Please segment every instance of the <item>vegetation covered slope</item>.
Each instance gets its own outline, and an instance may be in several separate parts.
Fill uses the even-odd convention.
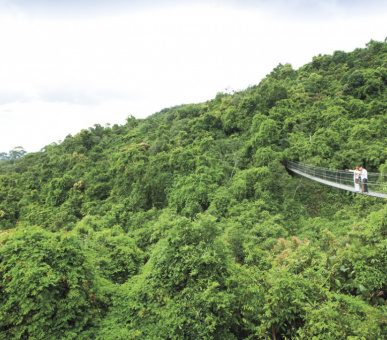
[[[289,64],[278,66],[256,86],[231,94],[220,93],[211,101],[165,109],[142,121],[130,116],[124,126],[104,127],[97,125],[65,139],[60,145],[51,144],[38,153],[24,155],[20,148],[2,156],[0,169],[0,339],[380,339],[387,338],[387,208],[384,200],[349,193],[290,175],[284,166],[287,160],[300,160],[306,163],[340,169],[363,165],[370,171],[387,173],[387,43],[371,41],[362,49],[315,57],[312,62],[295,71]]]

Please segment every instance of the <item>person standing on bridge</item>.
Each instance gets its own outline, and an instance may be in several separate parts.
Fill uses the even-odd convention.
[[[360,180],[360,176],[361,172],[359,166],[356,166],[354,170],[348,169],[345,170],[354,173],[354,182],[355,192],[360,192],[360,188],[359,186]]]
[[[368,178],[368,174],[367,170],[363,167],[360,167],[361,179],[362,189],[362,193],[368,193],[368,184],[367,186]]]

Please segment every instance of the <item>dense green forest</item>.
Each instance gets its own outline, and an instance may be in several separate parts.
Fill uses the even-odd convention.
[[[351,52],[337,51],[330,55],[320,55],[296,71],[290,64],[279,65],[258,84],[234,93],[218,93],[215,98],[204,103],[183,105],[165,109],[145,119],[128,117],[124,125],[89,127],[57,144],[46,145],[40,152],[27,154],[21,147],[0,155],[0,339],[371,339],[387,339],[387,209],[385,200],[339,190],[290,174],[284,165],[289,160],[338,169],[364,165],[369,171],[387,173],[387,42],[372,41]]]

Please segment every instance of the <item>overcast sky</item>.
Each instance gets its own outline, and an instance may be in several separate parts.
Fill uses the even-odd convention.
[[[290,63],[296,69],[308,63],[319,54],[331,54],[337,50],[351,51],[356,48],[363,48],[371,39],[383,42],[387,35],[387,2],[376,0],[223,0],[214,1],[154,0],[0,0],[0,152],[6,152],[20,145],[28,152],[36,152],[48,144],[62,140],[69,134],[74,134],[95,124],[123,124],[129,115],[144,118],[164,108],[183,104],[204,102],[214,98],[216,93],[228,90],[241,90],[258,83],[280,63]]]

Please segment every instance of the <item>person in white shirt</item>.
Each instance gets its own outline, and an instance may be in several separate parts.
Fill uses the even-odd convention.
[[[360,170],[359,166],[356,166],[354,170],[348,169],[345,170],[354,173],[354,182],[355,192],[360,192],[359,183],[360,185]]]
[[[368,174],[367,170],[363,167],[360,167],[361,182],[362,186],[362,192],[364,193],[368,193],[368,184],[367,186],[368,178]]]

